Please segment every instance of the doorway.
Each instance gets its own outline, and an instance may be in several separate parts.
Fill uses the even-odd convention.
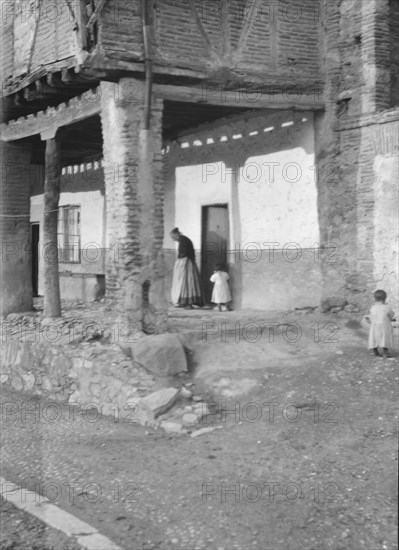
[[[39,223],[31,223],[31,236],[32,258],[32,283],[33,297],[38,297],[38,290],[39,268],[39,243],[40,227]]]
[[[216,264],[220,263],[227,267],[227,248],[229,240],[229,217],[227,204],[217,204],[202,207],[202,233],[201,256],[201,276],[206,303],[210,304],[212,294],[213,284],[209,281],[212,275]]]

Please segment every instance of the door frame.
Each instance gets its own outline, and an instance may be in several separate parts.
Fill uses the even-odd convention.
[[[200,267],[202,284],[205,292],[206,285],[209,281],[205,281],[205,275],[203,267],[204,263],[204,245],[206,233],[207,213],[207,209],[212,207],[225,208],[227,215],[227,224],[226,263],[228,258],[227,251],[229,246],[230,240],[230,221],[229,202],[224,202],[222,203],[218,203],[206,204],[201,206],[201,263]]]

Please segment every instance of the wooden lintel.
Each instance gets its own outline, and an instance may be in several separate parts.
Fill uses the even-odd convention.
[[[201,87],[189,87],[169,85],[154,84],[153,89],[155,95],[165,100],[207,104],[241,108],[256,109],[311,110],[324,110],[324,103],[317,90],[313,93],[303,93],[299,90],[293,92],[280,90],[275,92],[265,87],[250,91],[237,89],[232,91],[225,90],[223,86],[217,87],[205,84]]]
[[[13,141],[29,137],[33,135],[39,134],[43,136],[51,135],[53,131],[61,127],[66,126],[101,113],[101,103],[100,88],[93,92],[91,91],[85,93],[55,107],[51,107],[44,111],[1,124],[0,129],[1,140],[6,142]]]

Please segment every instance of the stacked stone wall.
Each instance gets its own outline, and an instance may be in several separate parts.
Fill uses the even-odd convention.
[[[42,332],[32,331],[32,333],[24,331],[22,339],[17,336],[8,336],[1,346],[0,355],[1,362],[0,383],[19,391],[28,392],[65,405],[72,404],[80,405],[84,408],[96,408],[100,415],[113,415],[118,405],[122,411],[128,399],[134,400],[154,389],[162,388],[162,383],[125,355],[118,345],[110,345],[92,342],[85,342],[78,345],[68,344],[68,336],[61,342],[54,343],[55,326],[45,336]],[[6,322],[11,325],[13,321],[9,315]]]

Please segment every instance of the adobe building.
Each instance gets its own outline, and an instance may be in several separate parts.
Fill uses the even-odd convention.
[[[226,261],[231,277],[235,308],[284,309],[318,305],[325,297],[340,296],[360,312],[370,304],[370,293],[378,287],[387,290],[390,304],[398,311],[398,226],[399,0],[212,0],[57,0],[2,2],[2,90],[3,96],[1,218],[2,260],[2,314],[31,309],[33,294],[44,295],[46,316],[60,315],[59,297],[95,300],[104,295],[119,316],[151,333],[164,330],[175,251],[169,232],[175,225],[193,240],[206,293],[210,299],[209,276],[216,261]]]

